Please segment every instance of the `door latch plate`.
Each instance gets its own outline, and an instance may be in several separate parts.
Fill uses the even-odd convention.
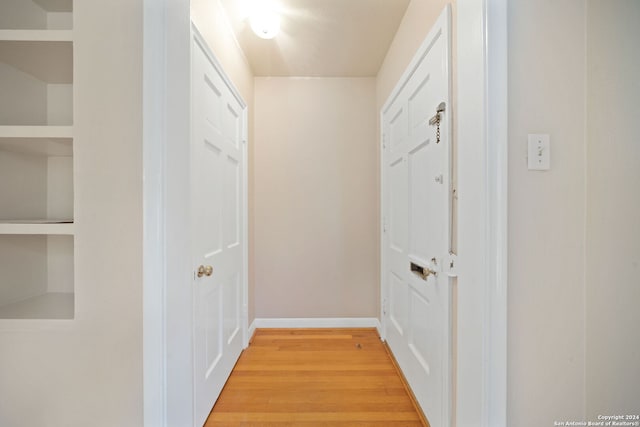
[[[442,269],[444,274],[450,277],[458,277],[458,265],[457,254],[450,252],[444,257]]]

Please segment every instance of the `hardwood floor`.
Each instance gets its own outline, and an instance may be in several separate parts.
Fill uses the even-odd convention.
[[[393,363],[375,329],[258,329],[250,345],[243,353],[206,422],[205,427],[224,426],[333,426],[425,426]]]

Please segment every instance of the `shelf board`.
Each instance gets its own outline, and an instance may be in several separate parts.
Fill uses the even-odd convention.
[[[73,319],[74,315],[74,293],[47,293],[41,295],[13,303],[0,306],[0,319]]]
[[[24,42],[73,42],[73,30],[22,30],[4,29],[0,31],[0,41],[9,42],[15,42],[19,41]]]
[[[0,126],[0,138],[73,138],[73,126],[48,126],[45,125],[41,126]]]
[[[7,64],[44,82],[55,84],[73,84],[73,43],[69,41],[15,40],[0,40],[0,62]],[[2,33],[22,34],[24,33],[39,34],[41,31],[3,30]],[[69,33],[64,31],[51,31],[51,33]],[[47,34],[50,31],[42,31]]]
[[[74,235],[74,223],[68,223],[38,221],[28,222],[30,221],[13,221],[0,220],[0,235],[65,235]]]
[[[71,138],[0,138],[0,151],[4,151],[39,156],[58,156],[71,157],[73,154],[73,142]]]
[[[73,4],[73,0],[33,0],[33,2],[39,5],[44,9],[49,12],[72,12]]]

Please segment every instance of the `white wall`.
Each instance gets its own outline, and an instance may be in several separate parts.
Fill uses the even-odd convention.
[[[553,425],[553,420],[582,420],[584,412],[585,326],[584,318],[585,186],[585,4],[582,0],[550,1],[510,0],[508,4],[509,58],[509,134],[508,213],[509,217],[508,364],[508,425],[521,427]],[[551,137],[551,170],[544,172],[527,171],[527,133],[548,133]]]
[[[47,13],[34,2],[22,0],[3,0],[3,12],[0,16],[0,28],[5,29],[40,29],[47,28]]]
[[[47,158],[43,156],[36,156],[2,150],[0,154],[0,194],[2,194],[2,202],[0,206],[0,220],[23,219],[41,219],[47,217]]]
[[[10,66],[3,62],[0,62],[0,88],[4,99],[11,99],[13,102],[4,102],[0,103],[0,125],[40,125],[47,124],[47,111],[46,107],[47,91],[47,85],[30,75],[22,72]]]
[[[639,414],[640,410],[640,336],[637,329],[640,324],[640,192],[640,85],[638,78],[640,74],[640,3],[636,0],[589,0],[587,8],[587,128],[588,134],[587,155],[587,275],[586,357],[587,419],[594,419],[599,414]]]
[[[412,0],[376,79],[357,79],[348,84],[349,79],[276,79],[256,78],[255,163],[249,166],[255,170],[253,191],[249,194],[255,201],[255,263],[251,263],[256,287],[251,287],[256,303],[256,317],[300,317],[377,316],[379,312],[379,139],[378,112],[442,10],[447,1]],[[374,80],[373,105],[368,105],[364,99],[346,95],[361,87],[352,82]],[[371,110],[371,117],[350,117],[356,121],[345,128],[345,118],[336,112],[337,107],[343,114],[352,109],[363,108]],[[353,170],[335,180],[331,170],[322,170],[324,160],[328,166],[346,162],[352,164]],[[342,208],[343,224],[319,207],[321,202]],[[297,160],[296,171],[286,174],[281,169],[294,163],[281,154],[293,149]],[[299,227],[283,240],[276,227],[286,222]],[[348,205],[343,208],[335,197],[346,189]],[[348,233],[344,248],[338,245],[341,226]],[[304,243],[314,242],[309,251],[291,248]],[[360,181],[360,192],[349,186],[342,187],[355,180]],[[355,132],[359,135],[347,144],[348,132]],[[359,151],[344,152],[345,148],[358,146]],[[334,120],[338,118],[343,119],[337,127]],[[308,189],[316,189],[317,194],[309,194]],[[299,211],[288,209],[300,205]],[[365,131],[367,125],[373,133]],[[320,157],[314,161],[312,154]]]
[[[375,177],[377,168],[375,157],[376,141],[375,78],[255,78],[255,281],[256,318],[304,317],[376,317],[378,313],[378,267],[376,261],[377,214]]]
[[[142,35],[142,0],[84,0],[74,2],[75,12],[74,128],[76,209],[75,269],[76,317],[74,321],[26,322],[14,321],[9,328],[5,322],[0,335],[0,425],[15,427],[29,426],[76,427],[90,425],[100,427],[138,427],[142,425],[143,394],[142,383]]]
[[[600,1],[535,2],[512,0],[509,4],[509,125],[510,129],[509,216],[509,397],[509,424],[524,426],[548,425],[555,420],[596,420],[600,414],[638,414],[640,337],[636,332],[640,319],[636,305],[640,298],[638,282],[640,251],[640,194],[636,189],[640,178],[640,147],[637,142],[640,90],[637,77],[640,72],[640,54],[636,46],[640,35],[640,3],[630,0]],[[550,172],[527,172],[526,168],[526,133],[550,133],[552,144],[552,167]]]
[[[43,260],[47,252],[47,238],[42,236],[28,236],[0,235],[0,270],[2,274],[2,280],[0,284],[0,306],[43,294],[47,289],[47,265]],[[2,404],[0,400],[0,421],[2,421]],[[3,335],[0,331],[0,343]],[[4,396],[0,391],[0,397]]]

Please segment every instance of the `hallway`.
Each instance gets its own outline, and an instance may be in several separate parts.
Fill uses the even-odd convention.
[[[244,351],[225,386],[205,426],[317,426],[358,426],[425,426],[375,329],[257,329],[248,349]]]

